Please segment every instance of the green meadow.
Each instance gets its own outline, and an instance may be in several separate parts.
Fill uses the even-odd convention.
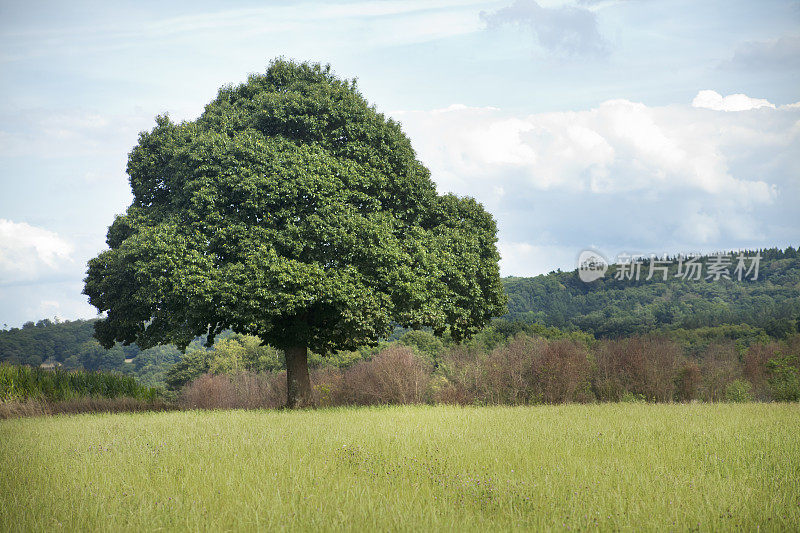
[[[800,529],[800,406],[796,404],[620,404],[520,407],[479,407],[415,406],[289,411],[201,411],[40,417],[0,421],[0,531],[220,531],[329,530],[458,531],[543,530],[700,531],[745,530],[787,531]]]

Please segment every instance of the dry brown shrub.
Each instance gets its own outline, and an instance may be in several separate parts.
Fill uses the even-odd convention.
[[[347,391],[344,385],[344,370],[334,367],[324,367],[311,370],[311,380],[313,388],[313,399],[316,406],[323,407],[328,407],[348,404]]]
[[[53,415],[60,414],[102,413],[118,413],[175,410],[179,406],[162,401],[147,402],[131,398],[112,398],[82,397],[56,402],[47,402],[31,399],[21,402],[8,402],[0,403],[0,419]]]
[[[789,355],[790,354],[796,355],[800,357],[800,333],[794,333],[785,340]]]
[[[593,401],[590,385],[591,369],[588,350],[585,346],[568,340],[549,341],[519,333],[509,344],[497,348],[488,354],[483,354],[478,351],[461,348],[451,350],[443,356],[444,382],[434,382],[434,400],[438,402],[461,404],[475,403],[520,405],[544,402],[551,403]]]
[[[220,375],[204,374],[187,384],[181,391],[179,400],[181,405],[188,408],[208,409],[219,408],[230,408],[233,404],[233,387],[229,377],[224,375]]]
[[[471,391],[464,387],[462,383],[450,381],[445,376],[440,376],[432,380],[431,393],[431,401],[436,404],[461,405],[468,405],[476,403],[476,395]]]
[[[436,403],[456,404],[461,405],[476,404],[479,400],[478,388],[482,378],[482,370],[478,363],[479,358],[483,357],[480,351],[476,348],[464,345],[458,345],[446,351],[440,358],[439,369],[442,374],[441,378],[433,381],[432,392],[432,400]]]
[[[637,337],[623,339],[607,340],[600,343],[596,352],[596,365],[594,381],[594,389],[597,396],[601,401],[619,401],[625,393],[640,395],[650,401],[668,402],[672,400],[675,394],[675,382],[678,376],[682,354],[680,347],[671,340],[660,337]]]
[[[22,401],[18,401],[0,402],[0,420],[45,415],[50,414],[46,404],[38,400],[29,399]]]
[[[703,399],[710,402],[725,401],[725,389],[731,382],[741,377],[742,371],[735,345],[731,342],[717,342],[709,345],[703,357],[701,368],[703,385],[702,389]]]
[[[543,352],[533,359],[534,371],[533,375],[534,381],[533,387],[538,397],[545,403],[585,402],[594,401],[590,383],[591,373],[591,368],[587,346],[568,340],[555,340],[546,344]]]
[[[330,380],[318,384],[315,388],[320,398],[324,398],[327,405],[362,405],[423,403],[426,399],[431,376],[431,369],[428,363],[416,356],[410,348],[403,346],[390,346],[368,361],[363,361],[337,374],[333,369],[319,375]]]
[[[774,342],[766,344],[753,344],[748,347],[743,359],[743,376],[753,385],[753,392],[756,398],[764,400],[770,398],[770,390],[768,382],[769,373],[767,363],[783,351],[781,344]]]
[[[174,405],[163,401],[147,402],[131,398],[102,398],[85,397],[48,404],[50,414],[108,413],[140,412],[176,410],[178,407]]]
[[[676,391],[675,395],[677,400],[682,401],[691,401],[697,399],[700,393],[700,389],[702,384],[702,378],[700,366],[696,362],[687,360],[683,362],[678,371],[676,382]]]
[[[675,384],[677,376],[683,357],[682,349],[673,341],[667,338],[654,336],[643,339],[643,347],[645,351],[643,381],[641,385],[643,391],[642,393],[647,399],[659,402],[669,402],[673,400],[675,395]]]
[[[629,379],[627,375],[626,367],[630,358],[626,343],[620,340],[604,340],[598,344],[595,354],[595,372],[593,387],[597,398],[601,401],[619,401],[630,386]]]
[[[431,370],[428,364],[415,355],[411,349],[403,346],[392,346],[377,354],[372,360],[361,362],[346,370],[331,367],[312,370],[314,402],[319,406],[393,404],[421,403],[425,401],[431,376]],[[280,408],[286,404],[286,372],[260,374],[244,372],[234,375],[216,375],[206,374],[194,380],[181,391],[180,403],[183,407],[206,409],[256,408]]]
[[[179,400],[180,405],[187,408],[208,409],[261,408],[279,408],[284,406],[286,401],[286,381],[285,372],[266,373],[242,372],[235,374],[221,374],[217,375],[205,374],[194,380],[182,389]]]
[[[478,362],[480,370],[477,389],[479,398],[486,403],[495,404],[508,404],[515,405],[537,403],[540,399],[540,395],[535,386],[535,360],[545,353],[548,343],[543,339],[530,337],[524,334],[519,334],[509,344],[495,349],[485,358]]]

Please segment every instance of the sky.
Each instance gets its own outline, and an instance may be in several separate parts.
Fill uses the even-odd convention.
[[[497,218],[502,275],[524,276],[574,268],[580,251],[594,249],[612,259],[619,254],[693,253],[800,244],[800,7],[798,1],[524,0],[494,2],[438,0],[326,2],[14,2],[0,0],[0,326],[15,327],[29,320],[90,318],[97,314],[81,293],[88,259],[105,249],[106,228],[132,201],[124,166],[140,132],[153,128],[155,116],[166,112],[175,120],[194,120],[223,85],[241,83],[277,57],[328,63],[340,77],[357,78],[360,91],[380,111],[400,121],[420,159],[430,170],[439,191],[475,197]]]

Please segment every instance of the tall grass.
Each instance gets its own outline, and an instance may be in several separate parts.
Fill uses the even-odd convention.
[[[105,398],[131,398],[144,401],[154,401],[158,396],[158,389],[139,385],[133,377],[110,373],[78,370],[68,371],[58,369],[52,370],[23,366],[0,364],[0,402],[19,402],[28,400],[63,401],[86,397]]]
[[[0,531],[522,531],[796,531],[800,529],[800,411],[798,404],[615,404],[494,407],[418,406],[326,409],[303,411],[205,411],[37,418],[0,421]]]

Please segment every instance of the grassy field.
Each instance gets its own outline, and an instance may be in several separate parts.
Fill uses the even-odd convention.
[[[611,530],[798,530],[800,526],[800,407],[796,404],[679,405],[605,404],[509,408],[405,407],[341,409],[293,412],[245,411],[201,411],[36,418],[0,421],[0,530],[317,530],[494,530],[498,529]]]

